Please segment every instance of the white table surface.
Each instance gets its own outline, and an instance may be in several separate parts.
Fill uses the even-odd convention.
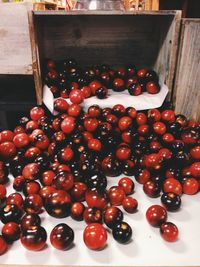
[[[76,222],[69,217],[62,219],[56,219],[49,216],[45,211],[41,216],[42,220],[42,224],[48,232],[48,237],[52,228],[57,224],[62,222],[70,225],[75,230],[75,238],[73,247],[69,250],[65,251],[58,251],[52,247],[48,238],[47,242],[47,246],[43,251],[37,252],[32,252],[25,249],[20,243],[20,241],[16,241],[12,246],[7,253],[0,257],[0,264],[51,265],[67,265],[108,266],[193,266],[200,265],[200,193],[193,196],[182,195],[182,208],[177,212],[168,212],[168,221],[172,221],[178,226],[180,233],[178,242],[173,243],[169,243],[163,240],[159,233],[159,229],[151,227],[146,221],[145,214],[148,207],[153,204],[160,204],[160,198],[153,199],[148,197],[143,193],[142,186],[135,182],[135,193],[132,195],[139,201],[138,211],[134,214],[129,214],[124,212],[125,218],[123,219],[132,226],[133,234],[133,239],[129,244],[123,245],[118,243],[113,239],[111,234],[108,233],[108,245],[103,251],[93,251],[88,249],[84,244],[82,236],[83,230],[86,225],[84,222]],[[108,179],[108,186],[117,184],[120,177]],[[13,191],[10,185],[9,192]]]

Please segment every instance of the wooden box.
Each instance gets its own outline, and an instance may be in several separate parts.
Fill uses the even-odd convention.
[[[42,79],[41,81],[42,71],[41,66],[45,58],[60,59],[64,59],[68,57],[72,57],[78,60],[81,65],[87,65],[103,63],[107,63],[115,67],[132,63],[139,67],[146,67],[155,69],[159,75],[161,84],[166,83],[169,89],[169,98],[171,97],[176,65],[181,13],[180,11],[136,11],[132,12],[112,11],[75,11],[71,12],[55,11],[36,11],[29,14],[30,29],[33,59],[33,71],[35,78],[38,105],[42,103]]]

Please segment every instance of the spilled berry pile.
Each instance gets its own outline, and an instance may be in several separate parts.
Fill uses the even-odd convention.
[[[81,68],[74,59],[68,59],[61,62],[56,62],[52,60],[48,60],[46,64],[46,73],[44,81],[50,88],[54,96],[57,97],[69,98],[72,103],[79,104],[83,102],[84,98],[88,98],[92,96],[95,96],[100,99],[105,99],[108,95],[108,89],[112,88],[116,92],[120,92],[128,90],[129,94],[135,96],[141,95],[144,91],[150,94],[157,94],[160,90],[158,75],[155,71],[144,68],[138,69],[132,65],[122,68],[114,69],[107,65],[96,66],[85,68]]]
[[[123,212],[118,206],[122,206],[126,212],[133,213],[137,211],[138,203],[131,195],[134,191],[134,181],[127,176],[134,176],[136,181],[143,185],[144,193],[151,197],[161,197],[162,206],[156,205],[150,206],[146,213],[147,220],[153,227],[160,227],[160,232],[165,241],[176,241],[178,236],[178,228],[172,223],[167,221],[167,211],[177,211],[181,205],[181,194],[193,195],[199,191],[200,169],[200,124],[194,121],[190,121],[182,115],[176,115],[167,103],[164,107],[141,112],[137,112],[133,107],[126,108],[119,104],[111,108],[102,109],[98,106],[92,105],[85,113],[78,104],[66,104],[64,108],[62,100],[56,107],[60,113],[54,117],[41,107],[35,107],[30,110],[30,116],[21,118],[18,125],[13,131],[5,130],[0,133],[0,220],[4,224],[0,238],[0,255],[7,250],[8,244],[20,239],[23,246],[30,250],[40,250],[45,247],[47,236],[46,230],[41,226],[40,213],[45,212],[51,216],[58,218],[63,218],[69,216],[78,221],[84,220],[87,225],[83,233],[83,239],[87,247],[95,250],[104,248],[107,241],[107,227],[111,229],[113,237],[118,243],[126,243],[131,240],[132,230],[129,224],[123,220]],[[70,247],[74,239],[74,230],[66,224],[60,223],[53,228],[50,234],[50,242],[55,248],[64,250]],[[114,177],[124,174],[115,187],[107,188],[107,176]],[[14,178],[10,179],[15,192],[7,196],[6,188],[9,171]]]

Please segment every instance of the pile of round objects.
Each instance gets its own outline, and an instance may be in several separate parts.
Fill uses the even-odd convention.
[[[167,220],[167,212],[179,210],[181,203],[181,194],[193,195],[199,191],[200,171],[200,123],[188,120],[184,115],[175,115],[169,104],[159,109],[153,109],[139,113],[132,107],[125,107],[119,104],[111,108],[102,109],[97,105],[90,106],[87,112],[83,111],[78,104],[63,104],[63,100],[56,105],[59,114],[55,116],[48,114],[43,107],[35,107],[30,110],[30,116],[21,118],[18,125],[13,131],[5,130],[0,133],[0,220],[4,224],[0,238],[0,255],[7,250],[8,244],[20,239],[23,246],[30,250],[40,250],[45,247],[47,236],[46,230],[41,226],[40,213],[45,212],[49,215],[58,218],[63,218],[69,216],[78,221],[84,220],[87,225],[83,232],[83,239],[87,247],[95,250],[104,248],[107,241],[107,227],[115,240],[120,243],[131,242],[132,230],[129,224],[123,220],[123,213],[119,206],[129,213],[137,212],[138,201],[131,196],[134,191],[134,182],[129,176],[134,176],[136,181],[143,185],[144,193],[150,197],[161,197],[161,205],[154,205],[148,208],[146,215],[147,220],[152,226],[160,228],[161,236],[167,241],[176,241],[178,237],[178,227]],[[50,234],[50,242],[57,249],[69,249],[74,239],[74,230],[65,223],[60,223],[53,228]],[[114,177],[124,175],[115,186],[108,188],[107,183],[107,176]],[[15,191],[7,196],[6,189],[9,171],[14,178],[10,180]]]
[[[56,62],[52,60],[48,60],[46,64],[46,72],[44,81],[50,88],[54,96],[57,97],[69,98],[72,103],[80,104],[84,99],[93,96],[95,96],[100,99],[108,98],[108,89],[111,89],[116,92],[120,92],[128,90],[129,94],[135,96],[141,95],[144,91],[150,94],[157,94],[160,90],[158,75],[155,71],[144,68],[136,69],[136,67],[132,65],[116,69],[112,69],[109,65],[104,65],[85,68],[81,68],[74,59],[70,59],[60,62]]]

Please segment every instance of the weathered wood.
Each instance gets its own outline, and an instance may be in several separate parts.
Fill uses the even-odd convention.
[[[172,94],[174,77],[175,75],[175,68],[177,59],[178,43],[180,30],[181,12],[182,11],[177,11],[176,14],[171,20],[165,21],[165,23],[161,23],[159,30],[158,36],[160,36],[160,43],[158,51],[158,56],[156,60],[155,66],[155,70],[158,72],[160,79],[161,83],[166,83],[169,89],[169,93],[168,98],[170,98]]]
[[[37,36],[35,33],[35,29],[34,24],[35,26],[38,24],[35,24],[33,14],[31,10],[28,14],[29,26],[30,39],[32,52],[32,66],[35,84],[35,88],[36,94],[37,104],[40,105],[42,104],[42,82],[41,71],[40,67],[39,54],[38,45]]]
[[[3,3],[5,4],[1,4],[0,11],[0,74],[32,74],[32,70],[31,51],[29,35],[28,26],[27,10],[29,10],[32,8],[32,4],[25,3],[21,4]]]
[[[193,119],[200,120],[200,19],[183,19],[182,24],[180,44],[178,60],[174,92],[173,97],[175,108],[176,113],[181,113]]]
[[[87,16],[94,15],[136,15],[141,16],[145,15],[150,16],[164,16],[176,15],[178,11],[172,10],[167,11],[169,10],[149,11],[146,10],[142,11],[132,11],[114,10],[110,11],[98,10],[72,10],[67,12],[65,11],[59,11],[49,10],[47,11],[34,11],[34,15],[39,16],[70,16],[75,15],[73,16],[89,15]]]

